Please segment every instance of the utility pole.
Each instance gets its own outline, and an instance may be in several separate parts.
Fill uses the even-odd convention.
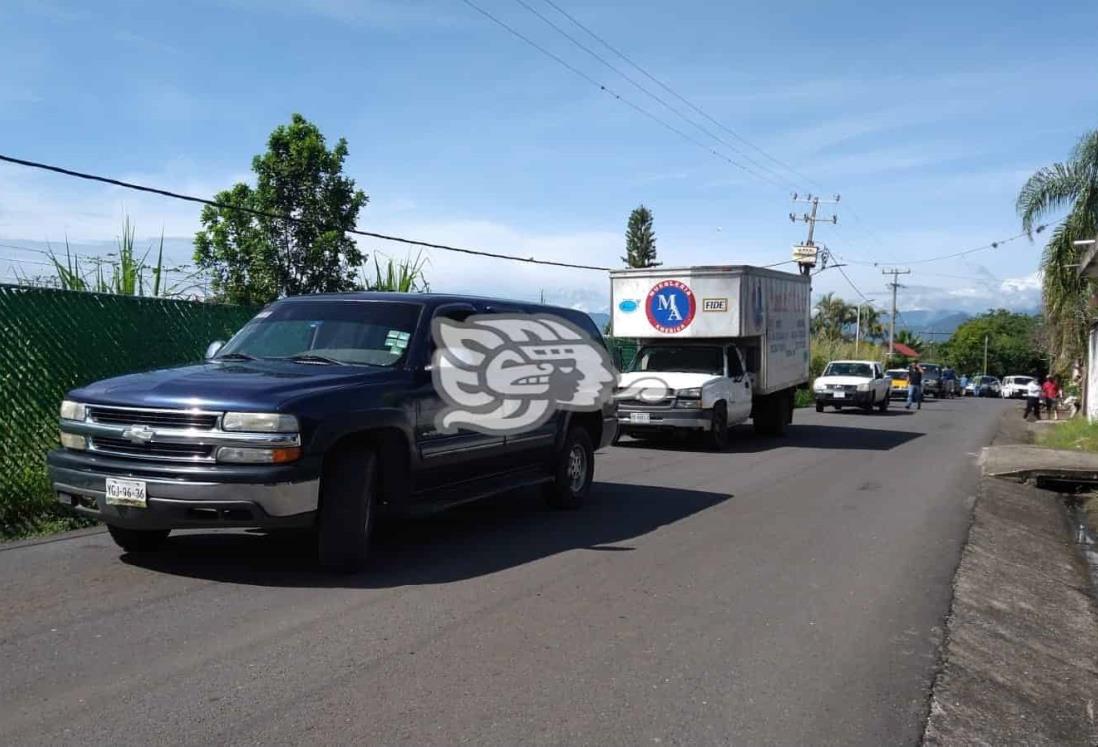
[[[985,333],[984,350],[983,371],[983,375],[987,375],[988,362],[988,348],[989,336]]]
[[[889,340],[889,358],[893,355],[894,351],[895,337],[895,324],[897,312],[897,291],[901,287],[898,281],[898,276],[912,273],[910,269],[887,268],[882,270],[882,274],[894,276],[892,282],[888,284],[892,291],[892,301],[890,325]]]
[[[800,265],[802,275],[808,276],[817,263],[818,250],[813,240],[815,224],[819,221],[837,224],[837,215],[833,215],[829,218],[817,217],[818,208],[820,204],[837,204],[841,198],[837,193],[832,200],[821,200],[818,195],[807,194],[802,196],[794,192],[793,197],[793,202],[803,202],[811,205],[811,212],[797,216],[793,211],[789,215],[791,222],[802,221],[808,225],[808,233],[804,244],[794,247],[793,259]]]
[[[862,303],[859,301],[856,307],[856,328],[855,351],[855,356],[859,356],[860,344],[860,320],[861,314],[860,314]]]

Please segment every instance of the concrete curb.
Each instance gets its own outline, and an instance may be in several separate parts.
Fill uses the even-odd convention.
[[[981,480],[968,539],[953,584],[954,592],[940,668],[933,687],[923,744],[1098,744],[1098,610],[1086,565],[1073,543],[1065,506],[1056,494],[1035,487],[985,476]],[[1015,429],[1004,424],[1005,437]]]

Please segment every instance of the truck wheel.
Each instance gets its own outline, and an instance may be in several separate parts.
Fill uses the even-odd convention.
[[[825,409],[825,405],[821,402],[817,402],[815,406],[816,412],[820,413],[824,412]]]
[[[890,403],[890,398],[887,394],[883,399],[878,405],[878,410],[880,413],[884,413],[888,410]]]
[[[729,446],[729,440],[727,410],[726,402],[718,402],[713,409],[713,413],[711,417],[711,425],[708,437],[709,443],[712,448],[717,451],[723,451]]]
[[[115,543],[125,551],[135,553],[152,552],[158,549],[168,537],[170,530],[147,530],[131,529],[108,525],[108,531]]]
[[[545,486],[544,498],[551,507],[561,509],[575,509],[581,506],[589,491],[593,479],[594,465],[594,451],[590,437],[586,429],[577,426],[570,429],[556,458],[553,480]]]
[[[374,520],[377,486],[377,460],[374,450],[342,447],[328,458],[321,480],[321,499],[317,526],[319,563],[326,569],[341,572],[350,572],[360,569],[366,561],[370,536]]]

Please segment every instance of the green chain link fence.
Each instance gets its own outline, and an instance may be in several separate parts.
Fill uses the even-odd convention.
[[[126,373],[200,360],[210,340],[226,339],[254,315],[255,309],[188,301],[108,295],[15,286],[0,284],[0,538],[23,536],[57,524],[58,518],[45,474],[44,454],[57,443],[57,419],[60,402],[68,390],[97,380]]]

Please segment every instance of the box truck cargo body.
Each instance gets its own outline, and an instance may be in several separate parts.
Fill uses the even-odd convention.
[[[679,428],[707,431],[719,447],[727,437],[727,426],[752,418],[759,433],[780,434],[792,416],[794,391],[809,382],[809,344],[810,280],[800,275],[747,266],[706,266],[702,267],[629,269],[611,272],[613,336],[638,340],[637,356],[623,374],[619,388],[619,423],[627,434],[638,435]]]

